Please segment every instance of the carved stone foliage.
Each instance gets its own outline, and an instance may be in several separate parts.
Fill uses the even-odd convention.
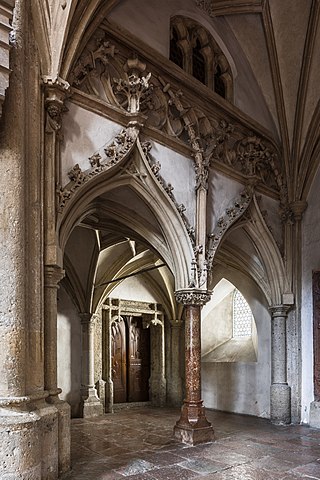
[[[179,290],[175,292],[175,297],[177,302],[182,304],[185,305],[199,305],[201,306],[207,303],[211,298],[211,292],[206,291],[198,289],[194,289],[190,288],[190,289]]]
[[[235,199],[230,207],[226,210],[224,215],[220,217],[214,230],[208,237],[207,252],[207,268],[210,273],[215,255],[224,235],[229,228],[244,214],[251,202],[254,191],[253,186],[247,186],[241,193],[238,198]]]
[[[287,189],[283,179],[279,153],[274,145],[267,139],[261,137],[239,122],[232,120],[227,114],[224,119],[218,109],[208,108],[195,97],[194,93],[185,89],[182,94],[178,80],[171,77],[169,73],[139,54],[139,59],[132,54],[132,46],[125,45],[102,28],[96,33],[75,65],[69,80],[71,85],[110,104],[125,112],[138,108],[146,117],[145,126],[159,131],[189,146],[194,156],[197,181],[196,188],[207,188],[208,169],[213,166],[229,171],[232,176],[236,171],[238,176],[245,183],[248,178],[254,178],[266,189],[279,194],[283,205],[287,203]],[[150,73],[143,77],[145,71]]]
[[[70,181],[63,189],[61,185],[57,185],[58,205],[58,212],[61,213],[67,203],[81,186],[100,173],[109,169],[116,165],[125,157],[129,154],[135,144],[139,131],[139,125],[134,122],[128,124],[127,128],[121,130],[119,134],[115,136],[114,140],[109,144],[104,146],[101,150],[95,153],[88,159],[91,167],[84,171],[82,171],[81,167],[77,164],[72,167],[68,173]]]

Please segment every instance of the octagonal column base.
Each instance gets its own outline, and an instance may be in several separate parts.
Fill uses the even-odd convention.
[[[193,445],[210,442],[214,441],[214,430],[210,422],[205,418],[205,409],[202,400],[198,402],[189,402],[185,401],[181,411],[181,416],[174,428],[174,436],[183,443]]]

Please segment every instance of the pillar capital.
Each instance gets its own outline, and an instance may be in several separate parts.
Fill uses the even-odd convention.
[[[193,288],[188,288],[184,289],[178,290],[175,293],[176,302],[186,305],[202,306],[208,302],[211,298],[211,292],[206,290],[199,289]]]
[[[86,324],[90,324],[94,323],[95,319],[96,319],[96,315],[92,313],[83,312],[79,314],[79,315],[81,319],[81,323],[82,325]]]
[[[289,311],[292,306],[291,305],[287,305],[281,304],[283,305],[277,305],[269,307],[269,311],[271,312],[272,318],[272,319],[280,317],[287,317],[287,315]]]
[[[297,200],[299,201],[292,202],[290,205],[292,211],[294,216],[294,218],[296,221],[300,221],[302,218],[303,214],[306,209],[308,204],[307,203],[305,200]]]
[[[182,319],[170,319],[169,322],[170,322],[170,326],[174,328],[180,328],[182,327],[184,322],[183,321]]]
[[[63,279],[65,275],[65,271],[60,267],[56,265],[45,265],[44,270],[44,281],[45,287],[54,288],[58,288],[59,286],[58,287],[59,282]]]

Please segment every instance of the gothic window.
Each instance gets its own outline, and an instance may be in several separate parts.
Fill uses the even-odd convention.
[[[251,310],[248,304],[243,296],[239,290],[235,289],[233,297],[233,337],[244,337],[252,335],[252,322],[253,318]]]
[[[206,84],[206,69],[205,60],[202,53],[201,52],[201,48],[202,48],[199,40],[197,39],[192,51],[192,73],[195,78],[201,82],[201,83]]]
[[[221,97],[231,101],[233,94],[233,86],[231,70],[227,59],[220,48],[217,43],[207,30],[193,20],[180,16],[176,16],[171,20],[170,47],[170,52],[169,56],[170,60],[205,85],[211,89]]]
[[[179,41],[179,37],[176,28],[173,27],[172,29],[170,43],[170,60],[180,67],[181,68],[183,68],[183,53],[178,43]]]

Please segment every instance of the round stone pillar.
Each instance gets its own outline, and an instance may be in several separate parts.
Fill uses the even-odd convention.
[[[70,407],[68,403],[60,400],[58,395],[62,392],[57,385],[57,291],[59,287],[59,283],[64,275],[64,270],[55,265],[46,265],[44,270],[45,274],[44,279],[44,312],[45,316],[44,329],[44,351],[45,357],[44,359],[45,387],[49,394],[47,401],[56,407],[58,415],[58,458],[59,472],[62,473],[70,470]]]
[[[269,308],[272,314],[271,323],[271,377],[270,400],[270,417],[272,422],[278,424],[287,424],[291,422],[291,390],[287,383],[286,339],[286,324],[287,314],[289,307],[285,305],[280,305]]]
[[[167,393],[168,403],[173,406],[177,406],[181,405],[183,391],[182,380],[180,372],[181,334],[183,323],[180,319],[170,320],[170,353],[169,364],[170,366],[169,371],[170,375],[168,379],[168,384]]]
[[[176,300],[184,305],[185,325],[185,367],[186,397],[182,406],[181,415],[174,428],[174,433],[176,437],[184,443],[193,445],[214,440],[214,431],[211,425],[207,420],[205,416],[205,410],[201,396],[201,306],[210,300],[210,293],[199,289],[186,289],[175,292]]]
[[[94,327],[95,315],[88,313],[80,313],[81,320],[82,332],[82,383],[81,387],[82,405],[82,410],[83,418],[88,418],[104,414],[103,413],[103,406],[97,395],[94,379]]]

